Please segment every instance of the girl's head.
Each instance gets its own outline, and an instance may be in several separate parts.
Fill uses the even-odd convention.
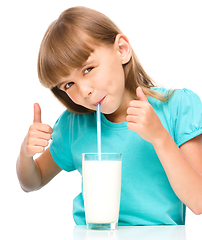
[[[82,107],[86,105],[79,105],[74,101],[62,90],[58,86],[59,83],[65,81],[73,70],[82,68],[83,64],[88,60],[91,55],[95,54],[95,50],[101,46],[106,46],[110,50],[120,38],[120,36],[124,36],[120,30],[109,18],[97,11],[83,7],[74,7],[63,12],[57,20],[52,23],[45,34],[40,48],[38,60],[38,73],[41,83],[46,87],[50,88],[54,94],[69,110],[80,113],[87,113],[92,111],[93,109],[89,110],[88,106]],[[153,84],[151,80],[142,67],[135,54],[131,48],[130,51],[130,58],[128,57],[127,61],[123,61],[122,65],[125,81],[125,87],[135,99],[136,93],[136,87],[141,86],[146,95],[147,94],[152,95],[150,88]],[[127,38],[123,37],[124,41],[128,42]],[[74,81],[71,79],[70,85]]]

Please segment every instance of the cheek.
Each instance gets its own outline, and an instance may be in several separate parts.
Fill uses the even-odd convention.
[[[124,88],[122,87],[125,86],[125,77],[124,70],[122,64],[118,61],[116,61],[114,65],[111,65],[111,79],[112,79],[114,80],[112,81],[116,83],[116,87]]]
[[[112,91],[116,90],[118,91],[122,90],[125,86],[125,81],[124,72],[122,66],[122,65],[120,66],[112,66],[104,71],[102,71],[106,74],[100,74],[99,79],[100,79],[99,82],[100,89],[105,88],[111,89]]]
[[[118,69],[117,68],[114,72],[114,74],[112,74],[109,82],[109,87],[110,85],[112,89],[113,88],[116,91],[120,93],[122,93],[124,91],[125,87],[125,79],[124,72],[122,70]]]
[[[93,76],[91,80],[92,80],[93,87],[96,89],[98,89],[102,91],[103,89],[104,91],[106,87],[109,83],[109,78],[110,80],[108,72],[104,69],[101,69],[98,73]]]
[[[79,96],[77,92],[76,94],[76,91],[72,89],[68,89],[70,90],[67,92],[67,94],[72,101],[76,104],[79,105],[80,104],[79,101]]]

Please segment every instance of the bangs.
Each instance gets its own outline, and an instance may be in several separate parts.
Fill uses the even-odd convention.
[[[71,69],[77,68],[81,67],[84,62],[89,58],[90,54],[94,51],[93,47],[93,41],[88,38],[84,33],[75,26],[66,24],[64,21],[56,21],[51,24],[46,33],[41,44],[38,59],[38,75],[41,83],[46,87],[51,89],[57,85],[59,80],[66,77],[70,74]]]

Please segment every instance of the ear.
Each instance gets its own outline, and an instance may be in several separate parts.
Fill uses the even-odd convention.
[[[128,39],[125,35],[121,34],[116,35],[115,44],[119,52],[121,58],[122,64],[125,64],[129,62],[131,58],[132,52],[132,50]]]

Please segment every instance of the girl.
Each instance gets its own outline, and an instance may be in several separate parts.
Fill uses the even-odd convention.
[[[198,96],[191,91],[186,89],[171,91],[165,88],[156,87],[151,79],[145,72],[131,47],[127,38],[111,20],[99,12],[83,7],[75,7],[64,11],[57,20],[52,23],[48,29],[41,44],[38,60],[38,73],[41,83],[52,91],[55,96],[68,108],[58,119],[53,129],[49,126],[41,123],[41,110],[38,104],[34,104],[34,122],[31,126],[22,144],[20,153],[17,163],[17,172],[22,189],[27,192],[39,189],[45,185],[62,170],[69,171],[77,170],[82,174],[82,152],[96,152],[96,104],[101,103],[102,121],[102,152],[122,152],[122,183],[119,225],[136,225],[185,224],[185,217],[186,205],[196,214],[201,214],[202,208],[202,105]],[[76,224],[86,224],[82,192],[74,199],[73,216]],[[33,156],[37,153],[43,153],[34,161]],[[44,151],[50,139],[52,139],[50,146]]]

